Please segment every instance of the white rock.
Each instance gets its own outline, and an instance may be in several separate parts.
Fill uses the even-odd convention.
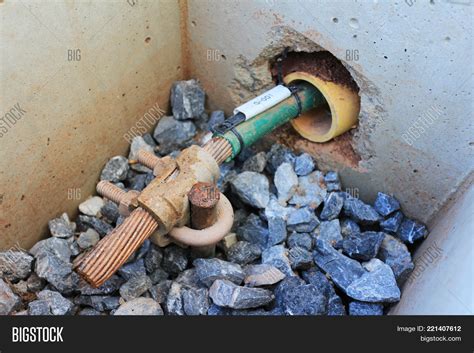
[[[99,213],[101,209],[104,205],[104,201],[101,197],[95,196],[88,199],[80,204],[79,207],[80,212],[86,215],[91,216],[98,216]]]
[[[275,173],[274,180],[275,185],[278,191],[278,201],[282,204],[286,205],[286,203],[294,194],[298,185],[298,177],[295,172],[291,164],[285,162],[280,165],[277,169]]]
[[[142,136],[137,136],[135,137],[134,137],[131,144],[130,151],[128,158],[130,160],[137,160],[138,156],[138,152],[141,150],[144,150],[153,154],[154,154],[154,150],[152,146],[147,143]],[[139,163],[133,163],[135,164],[131,164],[131,168],[134,170],[141,172],[147,172],[151,170]]]

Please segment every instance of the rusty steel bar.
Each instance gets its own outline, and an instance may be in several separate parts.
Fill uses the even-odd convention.
[[[190,202],[191,222],[191,227],[195,229],[200,230],[210,227],[216,222],[218,214],[217,211],[217,207],[220,197],[220,193],[216,185],[209,183],[204,183],[200,182],[193,185],[192,189],[188,194],[188,198]],[[210,246],[194,247],[192,252],[198,257],[212,257],[215,253],[215,245],[208,245]]]

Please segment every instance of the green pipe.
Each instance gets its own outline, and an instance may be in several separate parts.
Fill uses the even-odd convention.
[[[233,132],[229,131],[221,135],[215,135],[224,138],[232,145],[232,156],[226,161],[229,161],[236,157],[243,148],[251,145],[270,132],[294,118],[298,116],[298,101],[293,95],[262,113],[236,126],[235,130],[239,133],[243,140],[244,146],[242,146],[238,138]],[[326,101],[323,95],[313,86],[304,82],[297,83],[298,95],[301,101],[302,110],[301,113],[305,112],[325,103]]]

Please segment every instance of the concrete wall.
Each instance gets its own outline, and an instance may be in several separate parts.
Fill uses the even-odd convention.
[[[0,45],[1,119],[12,109],[18,120],[5,128],[5,122],[0,127],[0,248],[8,248],[17,244],[27,249],[45,234],[47,221],[65,210],[72,216],[80,202],[92,193],[102,167],[110,156],[127,153],[128,142],[122,137],[148,110],[157,104],[163,109],[167,109],[170,85],[174,80],[182,78],[184,69],[181,51],[180,3],[173,1],[139,1],[135,0],[86,2],[80,1],[19,1],[7,0],[0,3]],[[68,50],[80,50],[80,56],[68,56]]]
[[[455,200],[444,208],[432,227],[430,236],[424,241],[414,255],[415,269],[407,281],[404,287],[401,301],[392,309],[391,314],[400,315],[474,315],[474,240],[473,236],[474,230],[474,186],[471,177],[459,191]]]
[[[361,89],[362,104],[359,125],[357,129],[329,144],[319,145],[295,138],[294,133],[283,131],[277,139],[301,150],[307,150],[318,159],[322,168],[338,168],[347,187],[357,187],[362,199],[372,202],[378,189],[394,194],[401,200],[405,213],[426,222],[432,220],[436,213],[473,169],[472,82],[472,2],[466,0],[406,1],[338,1],[306,0],[218,1],[188,0],[190,72],[201,80],[209,96],[210,108],[224,108],[229,114],[233,106],[272,85],[267,62],[287,46],[296,51],[328,50],[341,60],[350,71]],[[358,157],[354,159],[352,148]]]

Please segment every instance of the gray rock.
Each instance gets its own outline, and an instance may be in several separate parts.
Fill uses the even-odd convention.
[[[269,232],[263,221],[258,216],[254,214],[250,214],[241,226],[237,228],[236,232],[239,238],[239,239],[247,241],[251,243],[256,244],[263,250],[266,246],[269,236]]]
[[[153,284],[156,284],[165,280],[169,278],[169,274],[167,272],[160,268],[157,268],[156,270],[149,274],[149,276]]]
[[[77,242],[73,237],[67,239],[69,243],[69,247],[71,251],[71,255],[75,257],[75,256],[79,255],[82,251],[82,250],[79,246]]]
[[[155,139],[159,144],[159,150],[162,155],[165,155],[188,146],[197,132],[196,128],[192,121],[179,121],[171,116],[164,116],[159,121],[154,131],[153,135]]]
[[[314,170],[315,166],[315,164],[313,158],[307,153],[302,153],[302,154],[295,158],[295,171],[298,176],[304,176],[309,174]]]
[[[230,247],[226,255],[228,260],[232,262],[236,263],[240,265],[244,265],[252,262],[259,258],[261,254],[261,250],[259,246],[245,241],[238,241]]]
[[[260,152],[256,154],[247,159],[244,163],[242,167],[242,171],[249,171],[254,172],[261,173],[264,171],[267,161],[266,153],[264,152]]]
[[[170,280],[164,280],[153,286],[149,290],[151,295],[154,300],[161,304],[165,302],[166,302],[167,296],[173,282]]]
[[[288,256],[291,266],[292,269],[297,270],[307,269],[311,267],[313,263],[312,256],[311,252],[303,248],[299,247],[292,247],[288,252]]]
[[[72,272],[72,264],[70,263],[71,251],[67,240],[52,237],[37,243],[30,251],[36,258],[35,271],[38,276],[46,280],[61,292],[69,292],[76,288],[79,279],[77,274]]]
[[[297,189],[294,195],[289,201],[290,204],[299,206],[300,207],[308,206],[315,209],[321,204],[326,196],[327,192],[322,173],[319,171],[315,171],[308,175],[299,177],[298,180],[299,180]]]
[[[231,162],[224,163],[220,165],[220,176],[217,183],[217,186],[220,191],[224,193],[228,190],[230,183],[238,174],[235,169],[234,170],[235,165],[234,161],[229,161]]]
[[[387,216],[400,209],[400,205],[397,199],[396,199],[392,196],[379,192],[378,193],[374,205],[375,210],[381,215],[383,216]]]
[[[270,194],[269,193],[269,183],[267,178],[263,175],[258,173],[245,171],[237,175],[231,182],[232,189],[237,196],[244,202],[249,205],[256,208],[265,208],[269,201]]]
[[[347,315],[346,310],[341,298],[336,294],[334,292],[330,297],[328,301],[328,316],[342,316]]]
[[[166,301],[165,308],[168,315],[180,315],[178,316],[184,315],[184,311],[182,297],[182,287],[178,282],[173,282],[169,290]]]
[[[132,141],[128,158],[131,161],[137,161],[139,150],[143,150],[152,154],[154,154],[154,147],[148,144],[142,136],[135,136]],[[143,173],[146,173],[150,171],[150,169],[139,163],[131,163],[131,168],[136,171]]]
[[[79,211],[84,214],[90,216],[95,216],[95,217],[99,216],[101,208],[104,206],[104,201],[101,197],[97,196],[94,196],[89,198],[83,202],[79,205]]]
[[[298,233],[294,232],[288,237],[287,242],[289,248],[296,247],[301,247],[307,250],[311,250],[313,246],[313,241],[311,237],[308,233]]]
[[[139,191],[141,191],[146,187],[147,183],[148,174],[138,174],[129,179],[129,189]],[[138,168],[137,165],[132,165],[136,168]]]
[[[72,302],[64,297],[59,293],[54,291],[48,290],[43,290],[37,294],[38,300],[42,300],[48,303],[50,311],[52,315],[66,315],[71,314],[74,306]]]
[[[335,293],[333,288],[327,277],[320,270],[315,267],[313,267],[307,270],[301,272],[302,278],[309,284],[311,284],[317,287],[321,293],[328,297],[332,296]]]
[[[25,252],[18,250],[8,250],[0,253],[0,277],[8,280],[13,282],[18,280],[27,278],[32,272],[33,257]]]
[[[49,229],[52,236],[60,238],[66,238],[70,237],[74,234],[75,226],[74,224],[70,222],[69,218],[65,212],[61,217],[53,219],[48,222]]]
[[[204,287],[203,283],[201,282],[199,277],[195,268],[191,268],[186,270],[182,272],[176,277],[175,281],[184,287],[187,288],[189,287],[194,288]]]
[[[233,310],[229,308],[222,307],[215,304],[211,304],[208,310],[207,315],[210,316],[231,316],[233,312]]]
[[[158,316],[163,315],[163,312],[161,306],[151,298],[136,298],[121,305],[114,313],[115,316],[143,316],[141,315],[150,316]]]
[[[118,207],[114,202],[110,201],[106,201],[104,205],[101,209],[100,212],[104,218],[105,218],[110,222],[115,224],[120,215],[118,209]]]
[[[399,286],[405,282],[414,269],[414,264],[411,257],[410,253],[407,248],[406,245],[391,235],[386,234],[381,244],[377,257],[391,267],[396,279]]]
[[[293,169],[292,164],[285,162],[280,165],[277,169],[274,176],[274,183],[278,191],[278,200],[281,204],[285,204],[294,194],[298,185],[298,177]]]
[[[343,208],[346,215],[351,218],[358,223],[365,225],[369,225],[377,223],[380,219],[380,217],[376,210],[371,206],[365,203],[358,199],[352,197],[348,197],[344,202]]]
[[[245,274],[244,283],[248,286],[252,287],[272,285],[282,280],[286,276],[282,272],[275,267],[270,265],[264,264],[258,265],[249,265],[244,268]]]
[[[352,220],[350,219],[345,219],[340,222],[341,232],[342,236],[345,237],[351,235],[355,235],[359,233],[360,233],[360,228],[358,224]]]
[[[285,249],[283,245],[277,245],[266,249],[262,253],[262,264],[272,265],[277,268],[283,273],[287,276],[295,276],[291,268],[290,259],[289,261],[287,249]]]
[[[264,217],[265,219],[276,218],[281,218],[285,220],[285,222],[288,218],[288,216],[296,209],[293,207],[285,207],[280,204],[277,199],[274,195],[270,195],[270,199],[265,209],[264,213]]]
[[[315,286],[311,284],[306,284],[301,279],[293,277],[287,277],[276,286],[275,293],[275,300],[278,307],[280,307],[285,315],[321,315],[326,314],[327,310],[328,298]]]
[[[140,296],[151,288],[152,283],[149,277],[145,275],[138,275],[131,278],[120,287],[120,293],[121,297],[127,301],[131,300]]]
[[[283,163],[287,162],[294,165],[295,161],[295,157],[291,150],[285,146],[278,144],[273,144],[270,150],[267,154],[267,162],[266,169],[270,174],[274,174],[279,166]]]
[[[49,303],[45,300],[34,300],[28,304],[28,315],[36,316],[53,315],[51,312]]]
[[[15,294],[13,292],[6,282],[5,284],[4,279],[0,279],[0,315],[8,315],[20,305],[20,298]]]
[[[112,297],[104,296],[84,296],[80,295],[82,296],[77,296],[74,300],[74,304],[84,306],[89,306],[98,311],[101,312],[107,309],[108,310],[112,310],[107,308],[106,309],[105,302],[107,300]],[[115,308],[118,307],[119,303],[117,300],[117,304]],[[114,297],[116,298],[121,299],[118,297]]]
[[[142,136],[146,143],[155,148],[157,146],[156,142],[150,133],[147,133]]]
[[[335,192],[330,192],[332,193],[328,194],[324,202],[324,206],[319,217],[323,220],[332,220],[338,217],[342,209],[344,202],[344,198],[339,193]]]
[[[144,260],[145,267],[147,272],[150,273],[154,272],[156,269],[160,268],[163,257],[163,255],[161,249],[154,245],[152,245],[150,249],[147,253]]]
[[[198,81],[194,79],[186,81],[178,81],[172,84],[170,99],[173,115],[175,119],[180,120],[194,119],[200,116],[204,112],[205,94]]]
[[[396,282],[394,274],[390,267],[378,259],[375,258],[364,264],[364,266],[368,271],[359,278],[355,279],[347,288],[347,295],[357,300],[368,302],[377,302],[390,303],[399,301],[401,294]]]
[[[376,256],[379,250],[381,244],[385,236],[385,233],[371,231],[367,231],[354,235],[350,235],[344,238],[343,243],[343,251],[350,257],[360,261],[367,261],[371,259]]]
[[[78,238],[77,241],[78,246],[82,249],[87,249],[96,245],[100,239],[99,235],[94,229],[90,228],[85,232],[81,233]]]
[[[243,309],[254,308],[265,305],[273,300],[273,295],[271,291],[259,288],[241,287],[227,280],[221,280],[219,279],[214,282],[210,288],[209,295],[215,304],[225,307],[236,309]]]
[[[319,225],[319,221],[314,212],[314,210],[308,207],[304,207],[297,209],[293,210],[289,215],[286,223],[288,231],[294,231],[304,233],[311,232]]]
[[[137,261],[123,265],[118,271],[118,274],[127,281],[134,277],[146,275],[146,271],[143,259],[138,259]]]
[[[270,247],[277,244],[281,243],[285,241],[287,236],[287,224],[284,218],[280,216],[273,216],[267,217],[268,225],[268,238],[267,242],[266,247]]]
[[[38,242],[31,248],[29,252],[36,258],[41,255],[48,254],[52,255],[58,258],[64,262],[70,262],[71,252],[68,242],[66,240],[53,237],[48,238]]]
[[[162,266],[165,271],[171,274],[177,275],[179,273],[185,270],[188,264],[187,251],[179,246],[172,244],[174,245],[170,245],[164,249],[164,254],[162,262]]]
[[[209,300],[208,290],[204,288],[185,288],[182,292],[182,297],[184,313],[189,316],[206,315],[210,305]]]
[[[208,126],[209,130],[213,131],[214,126],[216,126],[224,122],[225,120],[225,115],[223,111],[221,110],[216,110],[218,111],[213,111],[210,116],[208,123]]]
[[[380,226],[383,231],[387,233],[391,233],[393,234],[397,232],[402,222],[403,216],[402,212],[398,211],[397,211],[385,219],[380,221]]]
[[[406,243],[412,244],[419,239],[424,238],[428,235],[428,231],[425,225],[410,219],[405,218],[402,222],[397,232],[397,237],[401,240]]]
[[[101,237],[105,236],[107,234],[113,230],[113,227],[109,224],[95,217],[80,215],[78,218],[78,230],[81,231],[86,231],[87,229],[92,227],[92,228],[98,232]],[[117,226],[118,224],[118,219],[117,221]]]
[[[329,242],[330,244],[334,244],[343,239],[341,234],[341,230],[338,218],[333,220],[321,222],[321,223],[314,233],[317,239]]]
[[[336,250],[326,241],[317,239],[315,246],[315,250],[313,254],[314,260],[318,267],[326,273],[339,288],[346,292],[349,285],[366,273],[358,261],[349,258],[340,253]]]
[[[379,303],[366,303],[358,301],[354,301],[349,303],[349,315],[354,316],[378,316],[383,315],[383,305]]]
[[[108,297],[102,297],[102,305],[104,310],[113,310],[117,309],[120,305],[120,297],[114,296],[116,297],[110,297],[106,296]]]
[[[83,280],[81,280],[77,289],[83,295],[108,295],[112,294],[117,291],[124,282],[118,275],[113,275],[105,282],[100,286],[96,288],[93,287]]]
[[[335,171],[329,171],[325,174],[324,179],[326,183],[336,183],[340,182],[339,176],[337,172]]]
[[[82,316],[100,316],[101,314],[102,313],[92,308],[85,308],[81,310],[77,315]]]
[[[42,290],[45,286],[46,285],[46,281],[40,278],[37,274],[33,273],[28,277],[26,281],[27,285],[27,290],[30,292],[38,292]]]
[[[240,265],[229,262],[224,261],[216,258],[210,259],[198,259],[194,260],[193,264],[196,269],[196,273],[200,281],[205,285],[209,287],[215,280],[220,279],[224,279],[232,282],[238,284],[242,283],[245,275]]]
[[[113,182],[117,182],[125,180],[127,176],[129,170],[129,166],[127,158],[120,156],[115,156],[108,161],[103,169],[101,173],[100,180],[105,180]]]

